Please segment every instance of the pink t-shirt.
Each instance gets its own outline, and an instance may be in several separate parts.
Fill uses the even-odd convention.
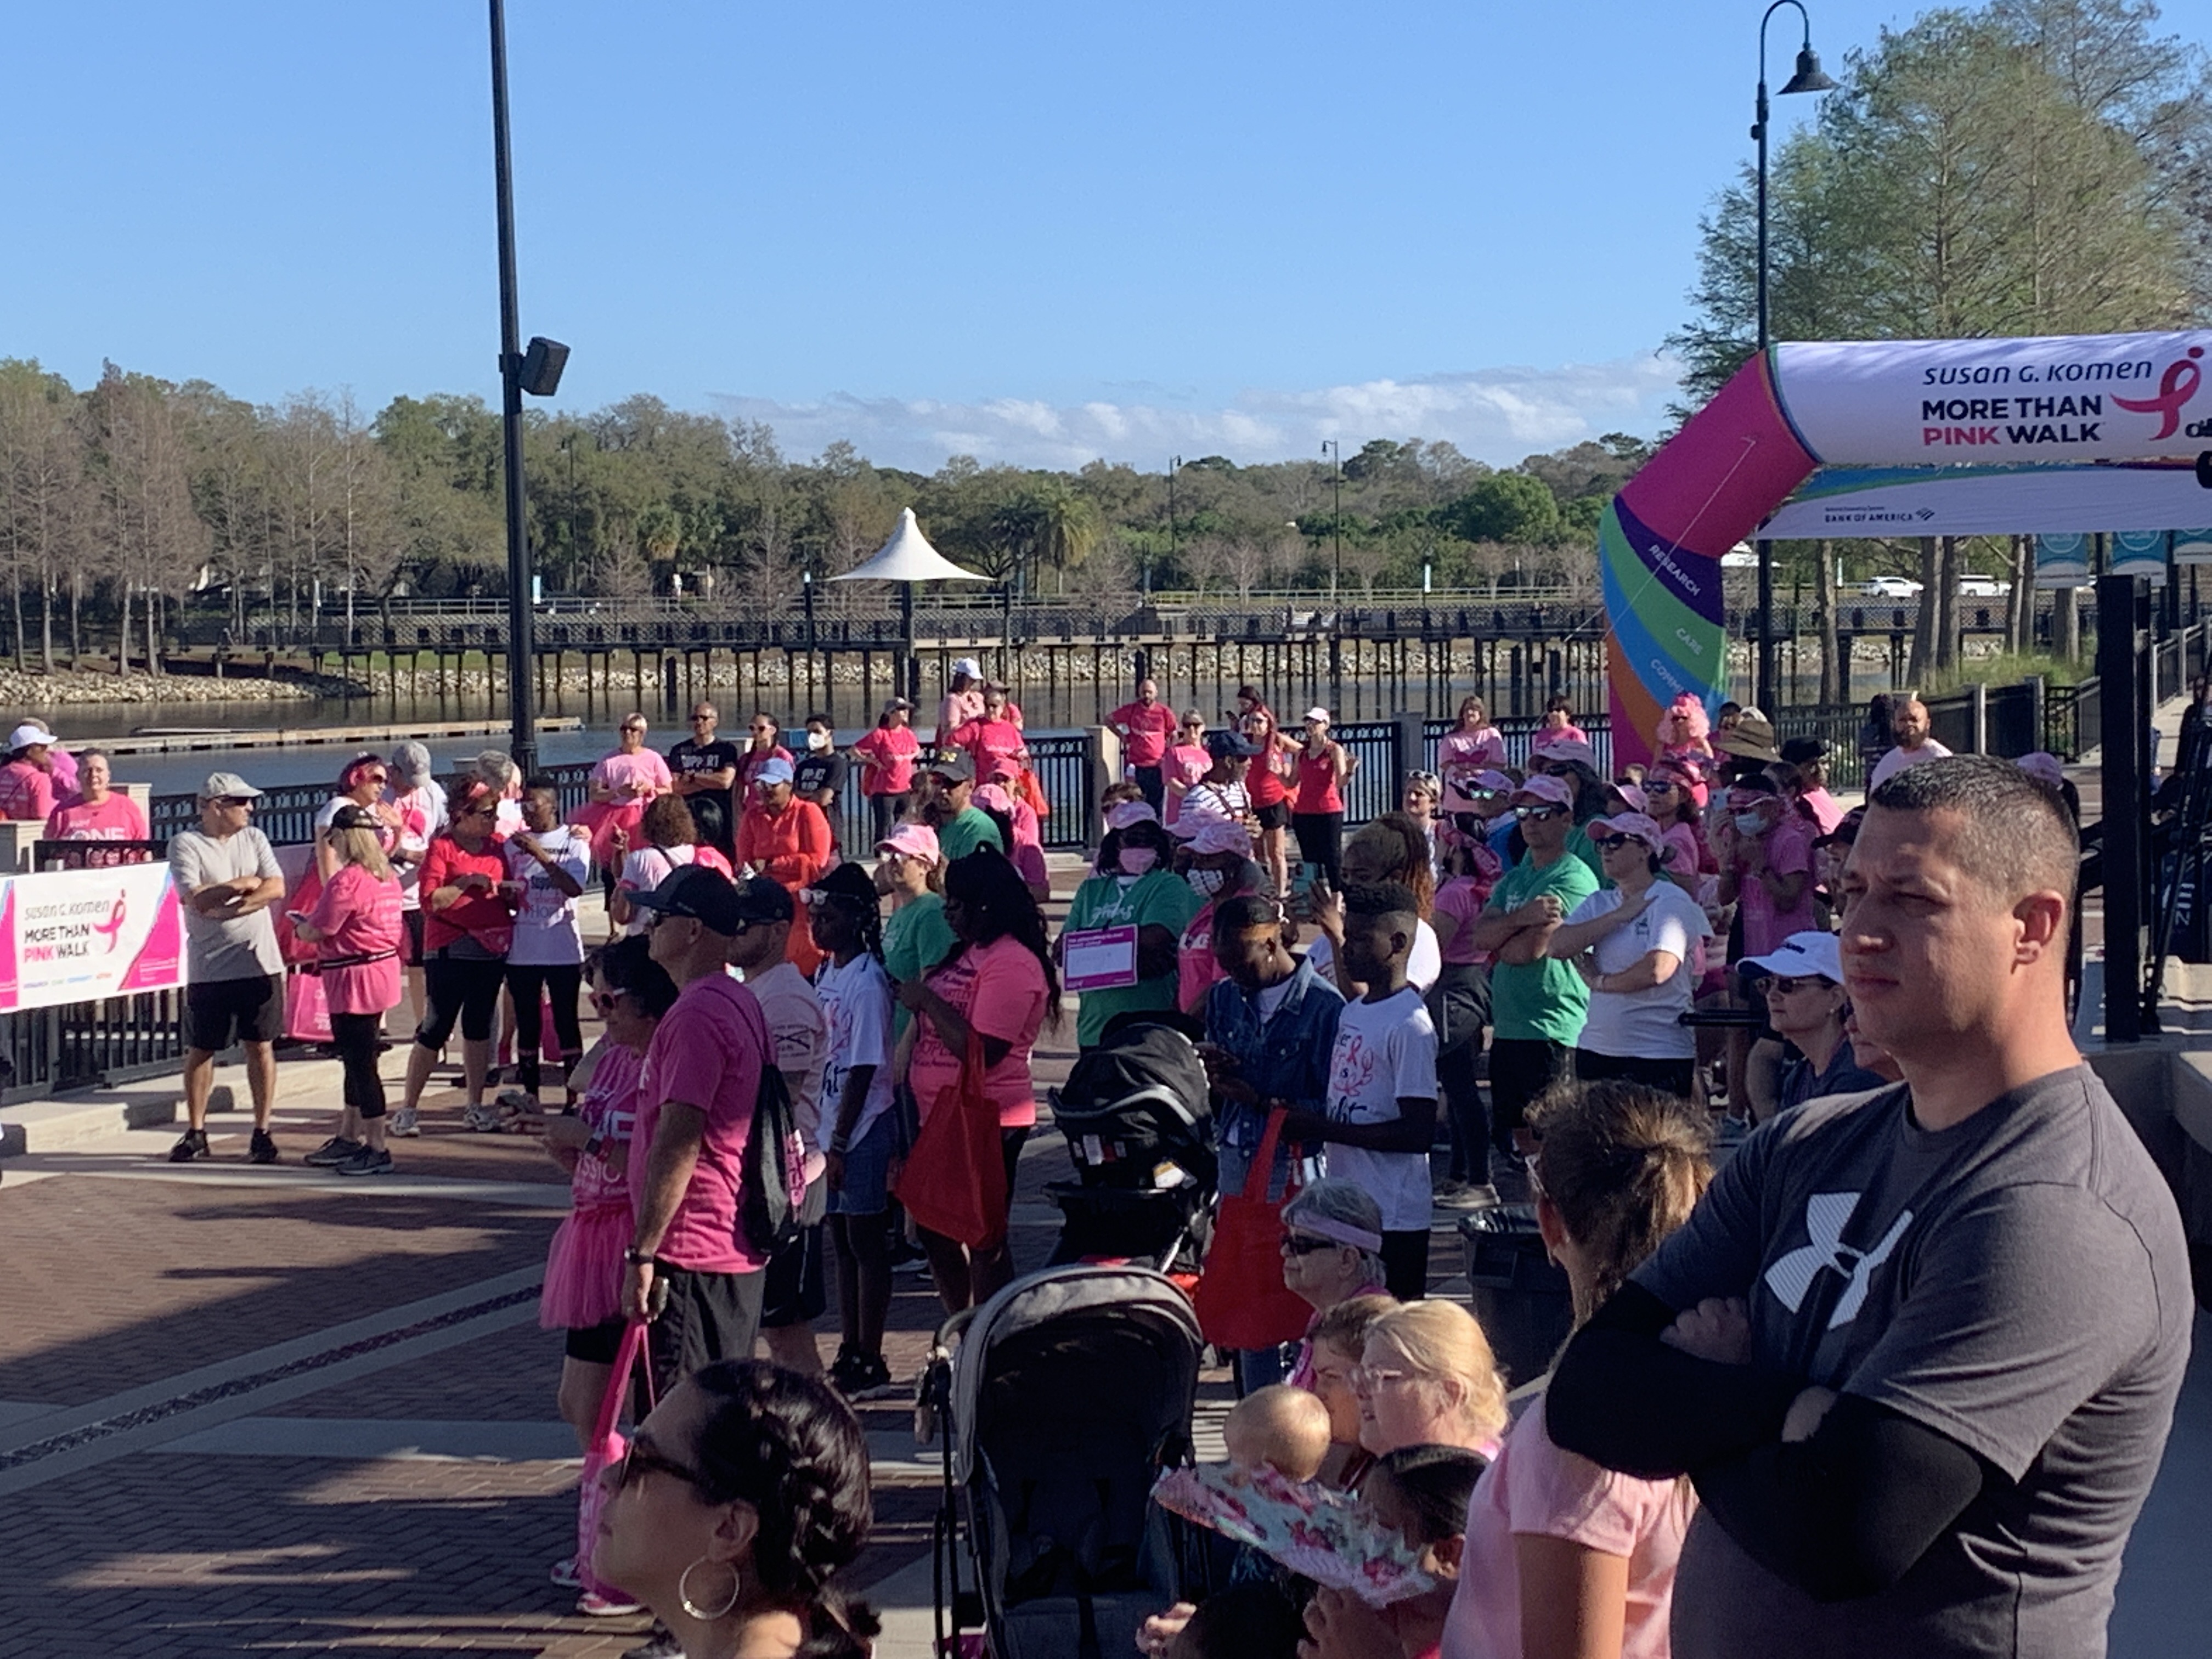
[[[937,735],[941,741],[950,742],[953,732],[968,721],[981,717],[983,707],[982,695],[979,688],[964,691],[945,693],[940,702],[938,719]],[[1009,717],[1019,724],[1018,717],[1009,705]]]
[[[641,803],[672,788],[672,779],[663,756],[649,749],[643,749],[632,755],[618,751],[605,756],[595,767],[590,779],[593,785],[617,792],[617,804],[628,804],[633,799]]]
[[[1678,821],[1668,825],[1662,833],[1662,870],[1670,877],[1686,878],[1693,887],[1705,861],[1703,847],[1694,827]]]
[[[988,781],[994,776],[997,763],[1003,759],[1012,759],[1022,754],[1026,747],[1022,728],[1009,719],[991,720],[980,718],[967,722],[953,733],[951,742],[971,754],[978,779]]]
[[[1433,925],[1449,915],[1455,923],[1448,945],[1443,949],[1441,958],[1445,965],[1474,965],[1487,960],[1487,954],[1472,945],[1475,921],[1486,900],[1487,893],[1474,877],[1459,876],[1449,879],[1435,891],[1431,921]]]
[[[969,945],[926,978],[927,986],[948,1000],[978,1033],[1012,1043],[1007,1054],[985,1074],[984,1091],[999,1109],[1001,1127],[1030,1127],[1037,1119],[1030,1066],[1031,1048],[1045,1018],[1047,987],[1042,965],[1025,946],[1008,934],[986,945]],[[924,1121],[942,1091],[957,1083],[963,1057],[951,1053],[929,1018],[917,1016],[919,1031],[910,1063],[908,1080]]]
[[[53,813],[55,799],[53,781],[48,774],[26,761],[10,761],[0,766],[0,818],[45,824]]]
[[[1164,783],[1170,785],[1179,782],[1187,787],[1205,775],[1211,768],[1211,757],[1202,745],[1176,744],[1168,750],[1162,763]],[[1171,826],[1178,821],[1182,802],[1182,793],[1171,787],[1165,790],[1164,803],[1164,823]]]
[[[1768,868],[1779,874],[1803,872],[1808,875],[1796,903],[1786,911],[1778,909],[1765,882],[1747,874],[1741,879],[1740,896],[1744,956],[1762,956],[1777,949],[1791,933],[1814,929],[1818,925],[1811,876],[1814,864],[1812,844],[1816,831],[1810,820],[1793,813],[1781,818],[1764,838]]]
[[[128,795],[112,791],[98,806],[81,801],[56,808],[48,819],[45,838],[51,840],[147,840],[148,830],[143,813]]]
[[[1161,765],[1169,744],[1178,729],[1177,716],[1165,702],[1155,702],[1148,707],[1138,702],[1115,709],[1108,717],[1108,724],[1123,734],[1123,761],[1130,767],[1151,767]]]
[[[1457,727],[1445,733],[1438,741],[1438,769],[1445,777],[1468,775],[1481,769],[1500,768],[1506,764],[1507,756],[1504,738],[1495,726],[1486,726],[1471,732]]]
[[[347,1014],[382,1014],[400,1001],[403,973],[398,953],[404,938],[400,887],[397,876],[380,881],[358,865],[342,866],[325,885],[308,921],[325,936],[315,946],[319,963],[327,964],[334,959],[386,952],[380,960],[348,966],[320,966],[319,972],[331,1012]]]
[[[697,1162],[656,1255],[672,1265],[700,1273],[744,1273],[764,1267],[766,1258],[753,1252],[741,1234],[738,1217],[744,1153],[751,1130],[764,1059],[771,1052],[767,1024],[758,1001],[743,984],[721,974],[710,974],[687,985],[656,1030],[647,1054],[637,1097],[636,1125],[628,1169],[632,1204],[641,1213],[646,1205],[650,1150],[663,1107],[673,1100],[702,1109],[707,1117]]]
[[[1207,901],[1178,938],[1177,959],[1178,975],[1177,1007],[1186,1013],[1200,1012],[1198,1005],[1214,983],[1225,977],[1212,944],[1212,929],[1216,902]]]
[[[626,1046],[610,1042],[602,1049],[578,1111],[592,1132],[605,1142],[630,1145],[635,1127],[638,1090],[644,1056]],[[630,1207],[627,1167],[623,1175],[614,1175],[605,1157],[580,1156],[572,1176],[572,1200],[576,1209],[619,1203],[625,1210]]]
[[[1462,1568],[1445,1624],[1442,1659],[1519,1659],[1523,1650],[1516,1535],[1554,1538],[1629,1562],[1621,1659],[1668,1659],[1672,1590],[1683,1538],[1694,1509],[1695,1498],[1677,1482],[1645,1480],[1610,1472],[1550,1442],[1540,1396],[1527,1406],[1481,1478],[1470,1501]]]
[[[878,764],[864,769],[863,793],[870,795],[903,794],[911,789],[914,762],[920,753],[920,739],[909,726],[878,727],[868,731],[853,746],[855,752],[873,757]]]

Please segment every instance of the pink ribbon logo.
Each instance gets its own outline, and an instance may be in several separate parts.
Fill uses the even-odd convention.
[[[2179,428],[2182,410],[2198,390],[2203,374],[2196,361],[2204,354],[2202,347],[2191,347],[2185,358],[2177,360],[2165,368],[2157,397],[2143,399],[2130,399],[2114,396],[2112,401],[2117,406],[2134,412],[2155,413],[2161,416],[2160,427],[2154,435],[2154,441],[2170,438]]]
[[[126,915],[126,901],[119,893],[115,901],[108,921],[105,923],[92,924],[92,931],[107,938],[109,952],[113,952],[119,942],[119,932]]]

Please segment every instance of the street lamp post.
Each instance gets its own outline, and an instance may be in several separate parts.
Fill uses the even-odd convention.
[[[1765,68],[1767,26],[1775,12],[1788,4],[1799,11],[1803,31],[1795,72],[1778,95],[1818,93],[1833,88],[1837,83],[1822,71],[1809,40],[1809,17],[1801,0],[1773,0],[1762,17],[1759,33],[1759,66],[1753,136],[1757,143],[1757,241],[1756,309],[1757,348],[1763,357],[1770,343],[1769,308],[1769,188],[1768,137],[1770,107]],[[1762,537],[1756,544],[1758,564],[1758,640],[1754,681],[1754,702],[1771,717],[1775,706],[1775,654],[1772,623],[1772,542]]]
[[[1177,557],[1176,525],[1175,502],[1175,480],[1182,463],[1182,458],[1178,455],[1171,457],[1167,477],[1168,521],[1170,541],[1170,563],[1175,563]],[[1146,569],[1146,594],[1149,596],[1149,566]]]
[[[1324,455],[1333,455],[1333,561],[1330,597],[1333,606],[1338,599],[1341,577],[1341,486],[1342,479],[1340,440],[1333,439],[1323,442],[1322,449]]]

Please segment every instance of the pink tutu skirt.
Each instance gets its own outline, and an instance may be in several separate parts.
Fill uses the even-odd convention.
[[[551,1243],[541,1296],[538,1323],[542,1328],[582,1329],[602,1324],[618,1316],[623,1257],[634,1235],[633,1215],[628,1203],[599,1204],[572,1212],[560,1224]]]

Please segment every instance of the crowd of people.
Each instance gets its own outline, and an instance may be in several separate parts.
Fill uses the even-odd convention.
[[[1054,937],[1021,710],[963,662],[925,743],[902,698],[848,751],[814,719],[797,754],[767,714],[729,744],[709,703],[665,758],[633,714],[565,823],[556,785],[489,752],[439,786],[418,748],[355,757],[337,778],[306,877],[289,884],[240,776],[215,773],[172,849],[190,951],[185,1162],[209,1156],[204,1121],[213,1056],[242,1042],[257,1117],[249,1158],[272,1162],[273,1048],[306,960],[344,1075],[343,1117],[307,1162],[358,1176],[386,1170],[458,1025],[468,1128],[535,1133],[570,1176],[574,1207],[553,1242],[539,1316],[565,1337],[558,1405],[589,1453],[627,1326],[642,1317],[658,1404],[607,1483],[599,1540],[554,1569],[589,1613],[653,1612],[646,1654],[729,1652],[733,1632],[823,1654],[864,1651],[871,1617],[830,1587],[866,1533],[866,1459],[850,1407],[898,1388],[884,1346],[896,1260],[917,1251],[948,1314],[981,1304],[1018,1273],[1008,1223],[1019,1156],[1040,1117],[1033,1052],[1069,994],[1079,1052],[1163,1020],[1195,1041],[1210,1094],[1219,1187],[1279,1204],[1282,1285],[1312,1310],[1298,1343],[1233,1354],[1232,1462],[1352,1492],[1420,1559],[1435,1588],[1384,1609],[1272,1572],[1151,1620],[1140,1645],[1182,1659],[1904,1652],[2096,1652],[2125,1535],[2155,1469],[2187,1352],[2189,1291],[2179,1219],[2158,1171],[2067,1036],[2063,980],[2079,842],[2057,762],[1948,757],[1916,699],[1898,698],[1865,805],[1835,800],[1820,739],[1781,741],[1761,711],[1678,699],[1650,736],[1649,763],[1609,769],[1560,699],[1517,766],[1478,696],[1371,821],[1344,832],[1351,757],[1317,706],[1291,737],[1250,686],[1218,728],[1145,682],[1112,716],[1125,769],[1099,802],[1102,835]],[[1574,1332],[1543,1384],[1516,1396],[1468,1309],[1427,1294],[1437,1212],[1524,1205],[1571,1291]],[[975,1105],[998,1136],[963,1170],[905,1168],[934,1117]],[[420,998],[399,1107],[387,1117],[376,1037],[416,975]],[[838,793],[855,778],[872,804],[872,855],[838,844]],[[598,872],[613,937],[587,951],[580,904]],[[788,1116],[787,1159],[758,1144]],[[835,1358],[817,1346],[835,1295]]]

